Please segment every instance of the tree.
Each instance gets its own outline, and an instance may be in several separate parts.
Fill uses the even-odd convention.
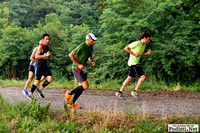
[[[144,6],[149,4],[149,2],[147,1],[137,1],[127,0],[129,1],[125,2],[122,0],[115,1],[111,0],[107,0],[106,3],[107,4],[106,8],[104,8],[103,12],[100,18],[101,27],[99,31],[101,33],[102,37],[97,43],[98,51],[97,55],[99,55],[99,58],[97,58],[97,62],[99,62],[100,66],[96,68],[94,73],[100,74],[98,73],[104,73],[101,75],[101,79],[105,79],[107,78],[124,80],[124,78],[127,74],[128,69],[127,63],[129,55],[123,50],[124,47],[134,41],[138,40],[141,33],[144,28],[142,28],[142,26],[146,26],[143,19],[145,19],[146,14],[144,13],[148,13],[150,9],[143,8],[146,7]]]
[[[71,1],[62,1],[58,2],[57,0],[56,4],[53,5],[53,7],[56,11],[57,15],[60,16],[60,19],[63,25],[67,25],[69,26],[71,24],[76,25],[80,25],[84,23],[91,26],[91,27],[95,25],[97,25],[96,24],[98,20],[98,13],[95,9],[93,5],[94,1],[92,2],[87,2],[90,0],[73,0]]]
[[[0,61],[0,68],[1,68],[0,72],[3,77],[4,75],[4,78],[23,78],[26,70],[27,70],[26,64],[28,64],[29,63],[25,60],[30,57],[31,50],[29,49],[31,44],[29,39],[28,41],[29,36],[28,31],[25,29],[23,29],[14,25],[9,25],[9,26],[2,30],[2,38],[0,41],[0,48],[1,46],[0,53],[1,54]]]

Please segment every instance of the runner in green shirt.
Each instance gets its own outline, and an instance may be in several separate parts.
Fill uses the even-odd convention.
[[[76,105],[75,102],[85,89],[86,90],[89,86],[87,79],[87,75],[86,68],[88,59],[89,61],[94,67],[97,64],[93,61],[92,57],[92,53],[94,44],[97,39],[93,33],[91,33],[86,36],[86,43],[81,44],[76,48],[69,54],[70,59],[73,61],[72,70],[73,73],[76,79],[79,83],[79,86],[74,89],[70,91],[70,90],[65,91],[65,102],[70,105],[67,106],[72,109],[79,109],[82,107]],[[70,99],[73,94],[74,94],[74,96],[70,103]]]
[[[87,62],[89,57],[93,57],[92,56],[93,47],[91,46],[89,46],[85,43],[80,44],[77,48],[76,48],[72,51],[77,54],[75,56],[75,57],[77,61],[78,62],[80,62],[78,63],[84,65],[82,66],[87,66]],[[73,62],[72,68],[78,68],[78,66]]]
[[[150,41],[151,37],[148,33],[144,33],[142,36],[142,39],[139,41],[134,42],[125,47],[124,50],[130,54],[130,55],[129,59],[128,64],[130,67],[129,73],[127,78],[124,82],[119,92],[115,92],[117,93],[115,95],[119,97],[120,99],[124,99],[123,94],[123,92],[125,88],[132,80],[136,73],[137,74],[140,76],[140,77],[135,88],[131,93],[131,95],[138,99],[140,98],[137,92],[137,91],[142,84],[146,78],[146,76],[139,63],[139,61],[142,55],[149,55],[151,53],[151,49],[149,49],[145,54],[144,51],[147,43],[148,44]]]

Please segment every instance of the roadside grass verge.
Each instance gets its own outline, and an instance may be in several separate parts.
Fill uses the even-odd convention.
[[[140,91],[157,91],[161,90],[176,91],[189,91],[200,92],[200,82],[198,79],[194,84],[186,85],[180,85],[180,83],[172,84],[168,84],[161,80],[159,81],[152,77],[150,78],[152,79],[147,79],[142,85],[139,90]],[[123,82],[122,82],[118,80],[107,80],[97,84],[91,80],[88,80],[90,85],[89,89],[96,90],[100,89],[103,90],[118,90],[120,89]],[[70,89],[75,88],[78,84],[79,83],[74,80],[70,80],[70,81],[64,78],[62,78],[58,80],[55,80],[47,86],[49,87],[47,88],[53,88]],[[6,80],[0,79],[0,86],[2,87],[15,86],[20,87],[24,87],[26,80],[20,80],[12,79],[13,80],[4,79]],[[138,78],[137,78],[133,80],[126,88],[127,91],[132,91],[136,85],[137,83]],[[31,83],[32,85],[34,81],[32,81],[29,86],[30,89]],[[40,83],[39,87],[41,85]]]
[[[167,124],[199,124],[200,120],[200,116],[194,117],[172,116],[173,117],[161,116],[155,116],[139,115],[127,112],[125,113],[107,113],[97,112],[81,113],[74,110],[69,110],[63,102],[64,110],[53,110],[49,109],[51,102],[43,106],[40,106],[40,102],[30,101],[32,102],[27,102],[23,103],[23,102],[13,105],[6,103],[2,98],[1,93],[0,96],[0,132],[8,133],[11,132],[29,132],[33,133],[44,132],[54,132],[58,133],[67,132],[71,133],[78,132],[83,132],[90,133],[88,132],[103,133],[109,133],[113,132],[122,133],[135,133],[142,132],[147,133],[145,132],[158,133],[163,133],[167,132]]]

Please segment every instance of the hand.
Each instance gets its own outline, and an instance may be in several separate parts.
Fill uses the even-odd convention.
[[[91,63],[93,67],[97,65],[96,64],[95,62],[91,62]]]
[[[51,54],[49,50],[46,55],[47,57],[51,57],[52,54]]]
[[[151,49],[150,49],[146,52],[146,56],[147,55],[151,53]]]
[[[81,64],[78,65],[78,66],[80,70],[84,69],[84,66]]]
[[[133,55],[137,57],[141,56],[140,55],[139,53],[134,53]]]

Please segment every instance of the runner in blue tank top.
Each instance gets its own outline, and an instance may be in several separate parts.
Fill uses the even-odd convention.
[[[32,99],[33,92],[34,92],[36,88],[36,90],[41,97],[44,98],[44,96],[42,92],[42,89],[48,85],[48,84],[52,82],[53,78],[51,72],[48,67],[47,64],[47,60],[50,56],[51,58],[51,54],[49,50],[49,39],[50,39],[49,35],[45,33],[46,34],[43,34],[42,38],[43,40],[41,44],[40,42],[40,44],[37,51],[35,56],[36,60],[35,69],[35,81],[33,85],[31,87],[31,91],[29,97],[30,95],[29,99]],[[40,82],[40,80],[42,76],[43,75],[48,78],[47,79],[42,85],[40,88],[37,88],[37,87]]]
[[[25,85],[23,92],[24,95],[27,96],[29,95],[27,89],[29,85],[32,81],[34,76],[35,70],[34,66],[35,68],[35,63],[36,59],[35,61],[35,55],[37,51],[38,47],[38,45],[33,51],[31,55],[30,60],[31,60],[29,66],[29,70],[28,79]],[[40,82],[44,80],[45,78],[43,75],[40,81]]]

